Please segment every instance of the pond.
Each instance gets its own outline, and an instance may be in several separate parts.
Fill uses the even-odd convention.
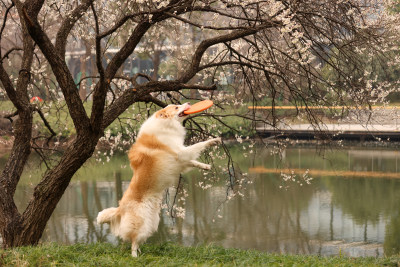
[[[148,242],[161,242],[172,241],[188,246],[210,243],[230,248],[251,249],[278,253],[363,256],[376,256],[389,255],[400,252],[400,153],[396,150],[380,148],[348,147],[337,150],[326,150],[323,156],[316,147],[293,146],[285,149],[282,154],[273,154],[270,148],[255,147],[256,153],[244,157],[242,151],[237,147],[232,148],[232,155],[242,171],[248,173],[249,182],[242,191],[243,196],[238,196],[227,201],[227,187],[225,183],[216,183],[210,188],[204,191],[199,185],[201,178],[197,169],[183,176],[187,195],[185,202],[185,219],[173,219],[166,212],[162,213],[160,225],[158,231]],[[95,221],[98,212],[104,208],[115,206],[127,187],[132,174],[125,155],[121,154],[112,157],[108,163],[91,161],[76,175],[61,200],[47,225],[42,241],[53,241],[61,243],[92,242],[103,241],[115,243],[119,242],[109,231],[108,225],[99,226]],[[29,199],[34,178],[27,175],[19,186],[15,198],[19,208],[23,209]],[[285,181],[280,173],[280,167],[286,173],[294,172],[300,179]],[[306,171],[313,179],[309,184],[301,178]]]

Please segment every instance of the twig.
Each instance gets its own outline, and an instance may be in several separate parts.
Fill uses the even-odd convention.
[[[11,9],[15,6],[14,2],[12,2],[10,6],[7,9],[4,15],[3,23],[0,31],[0,41],[1,43],[1,39],[5,26],[6,26],[7,18],[8,15]],[[1,55],[1,49],[0,51],[0,57]],[[2,59],[1,62],[3,59],[2,57]]]
[[[47,163],[46,156],[42,153],[41,149],[38,148],[34,146],[31,146],[34,150],[39,156],[42,160],[46,166],[47,170],[51,169],[50,168],[49,164]]]
[[[49,145],[50,140],[55,136],[56,136],[56,133],[55,132],[51,127],[49,123],[45,117],[41,110],[36,107],[35,108],[34,110],[37,111],[45,125],[49,131],[50,131],[51,135],[47,140],[46,144]]]
[[[178,184],[176,188],[176,191],[173,202],[170,209],[170,214],[172,218],[175,218],[176,217],[173,212],[173,209],[176,203],[177,198],[180,188],[181,190],[183,178],[181,174],[179,177]]]
[[[139,85],[138,84],[136,81],[137,78],[139,77],[143,77],[147,79],[149,81],[153,81],[151,77],[149,75],[142,73],[137,73],[133,76],[131,76],[133,77],[129,79],[135,87]]]
[[[157,98],[150,95],[146,95],[139,99],[139,101],[147,102],[145,103],[151,102],[163,108],[167,106],[167,104],[158,99]]]
[[[14,51],[22,51],[23,49],[19,47],[15,47],[13,48],[12,48],[5,53],[3,57],[1,57],[0,62],[1,64],[5,58],[9,58],[7,57]]]

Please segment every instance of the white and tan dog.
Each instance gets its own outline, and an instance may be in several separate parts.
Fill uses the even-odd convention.
[[[189,103],[182,105],[170,105],[165,108],[154,113],[141,127],[136,142],[129,151],[130,164],[135,172],[128,188],[119,203],[119,208],[112,207],[99,212],[97,219],[98,224],[109,223],[113,234],[132,243],[132,256],[137,258],[139,246],[143,242],[157,230],[159,222],[159,216],[163,195],[166,189],[177,184],[180,174],[192,167],[197,167],[203,169],[211,169],[210,165],[196,161],[202,151],[212,145],[220,143],[221,139],[217,138],[195,144],[191,146],[184,147],[185,129],[181,124],[185,116],[184,111],[190,107]]]

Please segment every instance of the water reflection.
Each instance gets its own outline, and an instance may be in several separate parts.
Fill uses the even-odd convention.
[[[245,196],[225,202],[226,188],[222,185],[203,190],[197,186],[199,179],[195,170],[186,176],[188,195],[186,202],[186,218],[174,221],[163,213],[158,233],[149,242],[175,241],[187,245],[194,245],[204,243],[212,243],[226,247],[249,248],[278,253],[315,254],[327,255],[340,253],[352,256],[378,256],[400,252],[400,219],[399,215],[400,183],[397,164],[399,155],[396,151],[382,150],[370,150],[354,148],[326,153],[323,157],[313,148],[287,148],[282,157],[274,156],[267,150],[259,150],[253,159],[243,158],[238,150],[232,150],[243,171],[260,169],[275,170],[279,167],[300,170],[319,170],[310,185],[289,184],[282,188],[282,178],[275,172],[260,172],[251,174],[252,184],[248,185]],[[117,239],[109,233],[107,225],[100,226],[95,223],[96,213],[106,207],[115,206],[129,184],[130,170],[119,171],[121,165],[126,165],[126,159],[124,155],[114,158],[110,165],[104,165],[103,177],[95,164],[87,166],[84,175],[79,176],[69,187],[56,209],[47,226],[43,240],[67,243],[104,241],[118,243]],[[19,188],[15,198],[22,208],[29,198],[30,186],[26,185]],[[364,172],[385,174],[363,177],[359,174]],[[91,169],[96,173],[95,179],[85,179],[92,174]],[[334,171],[343,173],[340,177],[333,175]]]

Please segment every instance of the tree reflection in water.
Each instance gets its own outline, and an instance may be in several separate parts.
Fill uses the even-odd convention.
[[[185,176],[187,192],[185,219],[172,219],[163,212],[157,234],[151,238],[149,242],[175,241],[187,245],[210,243],[230,247],[247,249],[249,248],[272,252],[304,254],[314,253],[325,254],[346,253],[346,248],[351,247],[351,256],[370,255],[374,256],[382,254],[383,246],[386,254],[398,253],[400,249],[400,215],[398,206],[400,195],[400,179],[340,177],[324,176],[315,178],[310,185],[287,184],[287,188],[280,189],[283,183],[279,174],[271,173],[252,174],[250,179],[254,182],[247,186],[245,197],[238,197],[226,202],[226,188],[223,183],[216,182],[211,189],[203,190],[197,184],[202,179],[195,170]],[[96,177],[90,179],[92,169],[101,168],[95,165],[88,165],[84,176],[72,183],[62,199],[48,224],[42,240],[66,243],[106,241],[116,243],[120,242],[109,231],[107,225],[99,226],[95,221],[98,212],[104,207],[115,206],[129,184],[130,170],[118,171],[121,165],[125,164],[126,158],[122,155],[113,159],[110,165],[104,167],[103,174],[101,170],[94,171]],[[322,157],[318,156],[315,149],[295,148],[287,148],[282,159],[272,156],[267,150],[260,150],[253,159],[244,158],[238,152],[235,156],[241,169],[245,171],[254,166],[269,168],[285,167],[307,169],[381,172],[397,174],[397,155],[394,151],[354,149],[335,151]],[[20,209],[29,200],[31,192],[29,185],[22,186],[15,195]],[[372,246],[351,242],[364,242],[377,244]]]

